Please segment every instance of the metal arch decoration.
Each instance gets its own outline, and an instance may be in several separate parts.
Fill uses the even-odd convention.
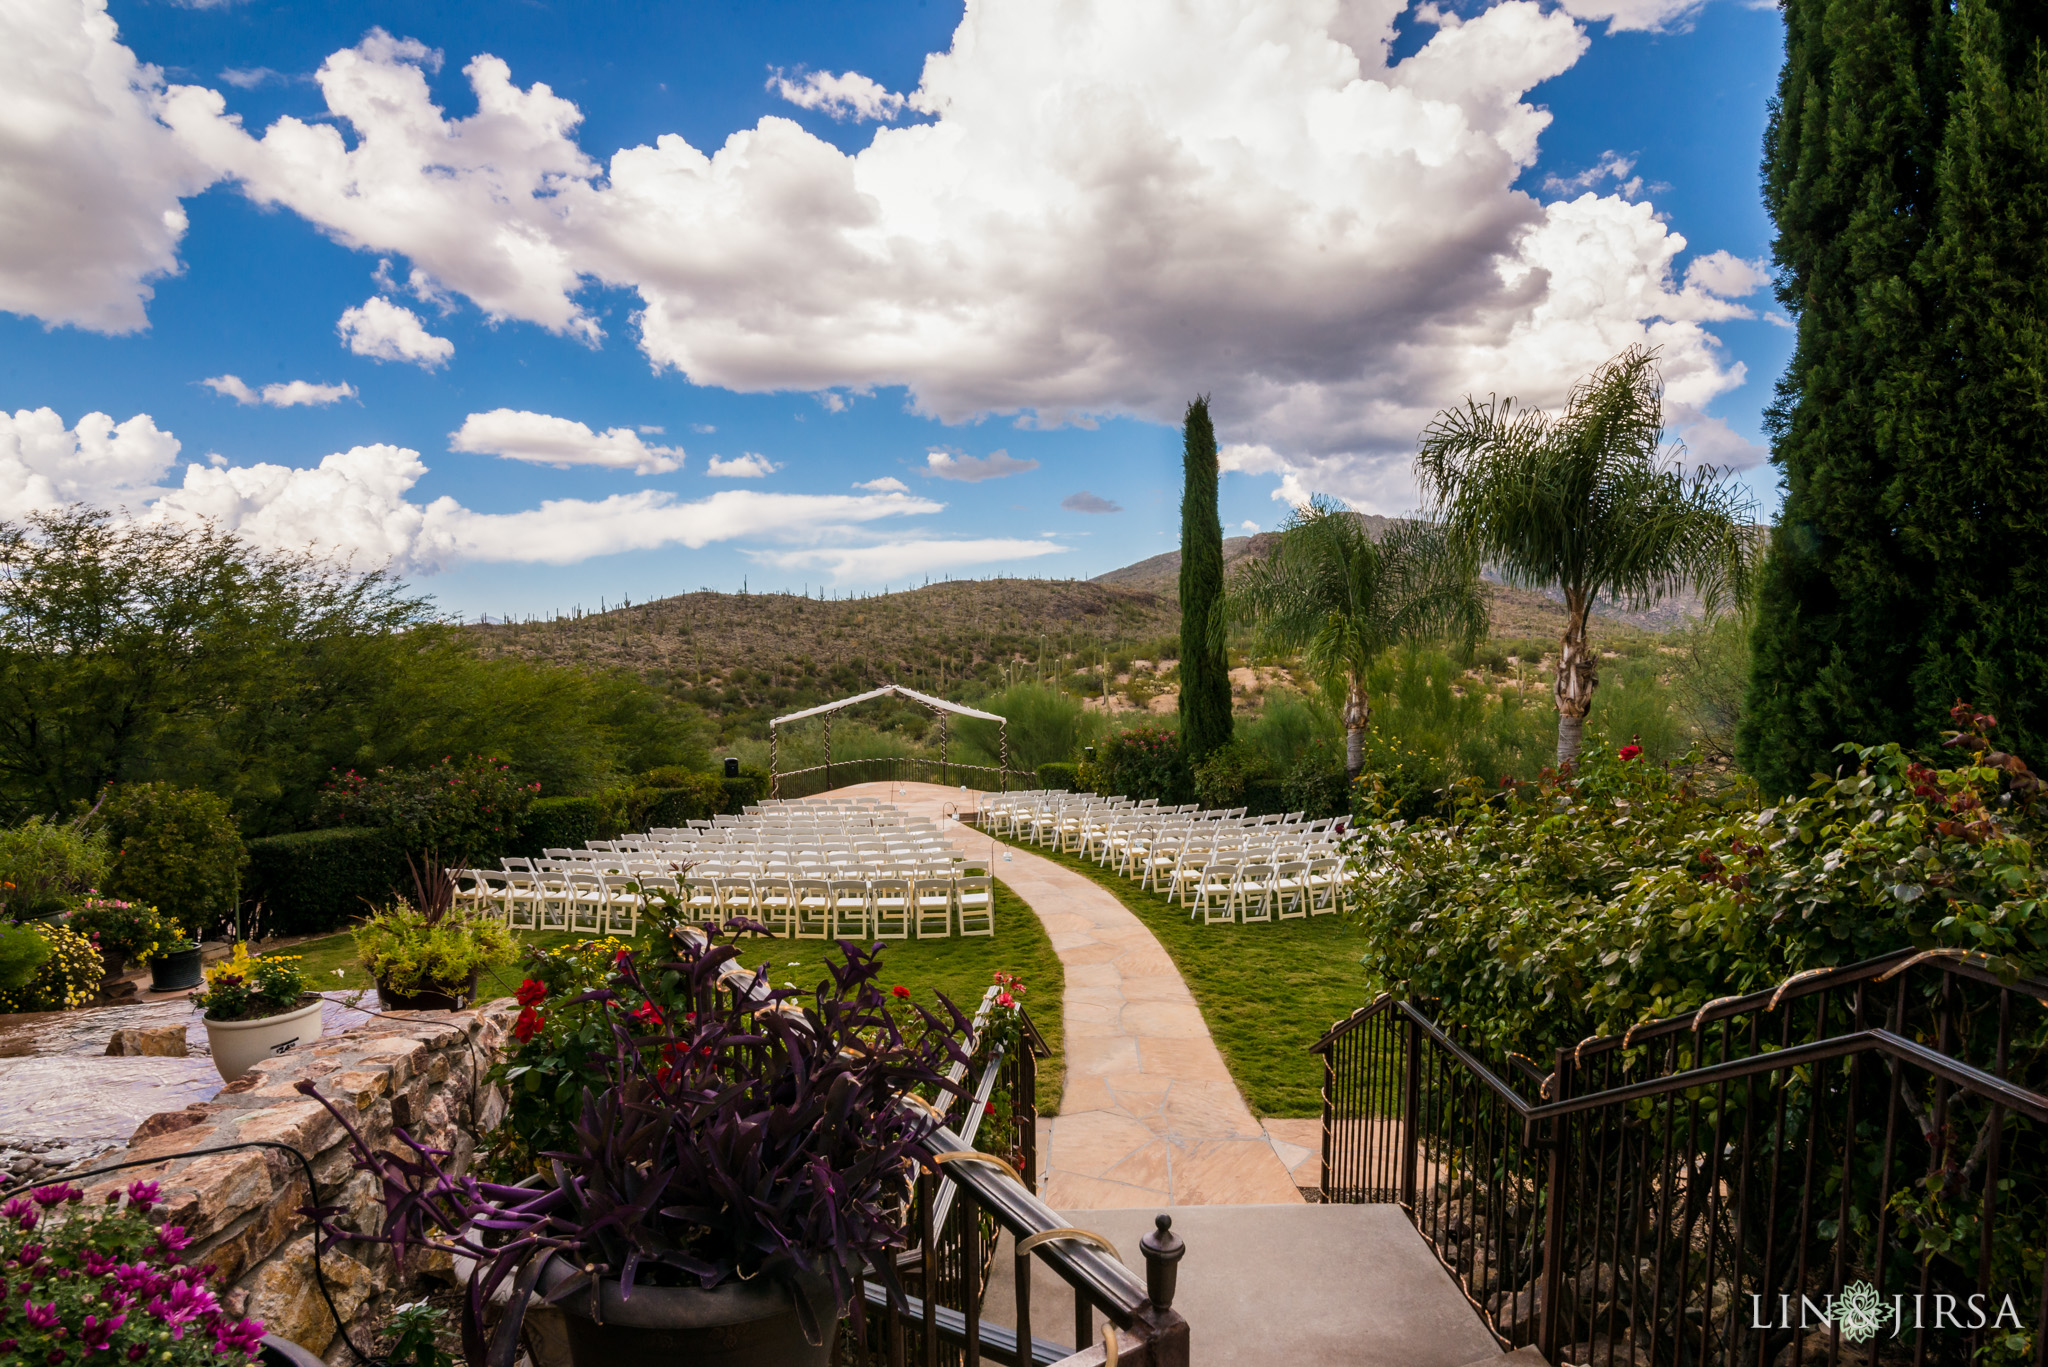
[[[951,767],[986,771],[990,766],[949,764],[949,719],[954,716],[997,722],[999,730],[998,772],[1002,791],[1007,791],[1008,768],[1007,718],[892,683],[867,692],[774,718],[770,722],[770,797],[779,798],[780,778],[824,769],[828,783],[831,761],[831,725],[834,714],[842,710],[887,696],[899,696],[922,705],[934,713],[939,722],[940,756],[936,762],[944,773]],[[784,724],[821,716],[825,729],[825,763],[785,772],[779,769],[779,730]]]

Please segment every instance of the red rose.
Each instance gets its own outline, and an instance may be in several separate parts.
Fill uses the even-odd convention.
[[[897,998],[907,1000],[911,997],[911,993],[909,989],[902,985],[897,985],[892,987],[891,991],[893,996]]]
[[[660,1027],[664,1022],[663,1014],[658,1006],[651,1002],[644,1002],[630,1013],[630,1018],[645,1025]]]
[[[997,1111],[993,1102],[985,1102],[985,1115],[993,1117]]]
[[[1632,761],[1638,759],[1643,752],[1641,747],[1635,744],[1631,744],[1621,748],[1618,752],[1618,758],[1624,761]]]
[[[545,1025],[544,1017],[530,1006],[526,1006],[521,1012],[515,1023],[512,1034],[522,1044],[529,1042]]]
[[[547,989],[544,984],[529,978],[523,981],[514,997],[522,1007],[531,1007],[536,1005],[546,997]]]

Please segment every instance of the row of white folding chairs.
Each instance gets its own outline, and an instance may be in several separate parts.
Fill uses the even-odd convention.
[[[682,880],[685,914],[700,921],[719,921],[736,916],[752,917],[786,939],[863,939],[948,938],[956,929],[960,936],[993,936],[993,880],[989,875],[869,876],[847,870],[843,877],[781,876],[686,877]]]
[[[1266,842],[1251,844],[1229,841],[1211,843],[1193,840],[1180,844],[1163,843],[1145,854],[1137,869],[1140,888],[1159,892],[1169,901],[1184,897],[1188,882],[1205,867],[1216,862],[1285,862],[1341,859],[1341,851],[1334,841]]]
[[[1122,876],[1139,878],[1142,887],[1151,884],[1150,872],[1160,868],[1172,869],[1185,850],[1220,853],[1233,852],[1334,851],[1337,839],[1331,821],[1298,827],[1257,830],[1232,829],[1174,828],[1148,832],[1113,832],[1105,838],[1096,854],[1099,865],[1113,868]]]
[[[1188,822],[1178,818],[1155,821],[1127,820],[1085,824],[1072,851],[1107,867],[1114,855],[1120,859],[1132,846],[1148,846],[1162,839],[1198,837],[1259,839],[1316,837],[1331,829],[1332,820],[1303,823],[1304,813],[1296,813],[1210,822]]]
[[[1331,913],[1336,910],[1341,887],[1341,860],[1331,855],[1319,859],[1282,861],[1219,859],[1204,865],[1187,880],[1185,894],[1191,920],[1200,917],[1206,924],[1270,922]]]

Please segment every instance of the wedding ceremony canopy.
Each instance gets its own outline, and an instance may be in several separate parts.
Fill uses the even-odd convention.
[[[913,756],[900,757],[904,761],[939,766],[943,774],[951,767],[998,773],[1001,789],[1007,791],[1007,719],[1000,715],[976,709],[891,683],[860,694],[774,718],[770,723],[770,797],[779,797],[781,779],[824,770],[830,787],[832,717],[839,711],[888,696],[898,696],[920,704],[934,713],[939,722],[939,758],[935,760]],[[998,723],[998,765],[992,771],[989,765],[950,765],[948,755],[949,734],[948,723],[952,715]],[[789,771],[779,770],[779,729],[786,724],[817,717],[824,718],[825,762]]]

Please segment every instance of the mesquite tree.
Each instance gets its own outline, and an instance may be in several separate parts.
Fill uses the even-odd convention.
[[[1254,626],[1264,648],[1301,653],[1305,666],[1331,694],[1343,693],[1347,776],[1355,778],[1363,767],[1363,740],[1370,718],[1364,678],[1377,656],[1398,642],[1453,637],[1470,642],[1485,632],[1488,614],[1471,545],[1431,522],[1397,521],[1377,543],[1354,514],[1320,497],[1294,511],[1269,558],[1247,562],[1233,577],[1229,600],[1233,616]]]
[[[1553,690],[1559,715],[1558,762],[1575,761],[1597,682],[1597,656],[1587,639],[1587,619],[1602,594],[1641,607],[1690,587],[1699,592],[1710,615],[1725,599],[1746,600],[1753,574],[1747,499],[1712,466],[1678,467],[1663,447],[1662,384],[1654,351],[1634,346],[1573,388],[1560,415],[1516,407],[1514,399],[1466,400],[1463,407],[1443,410],[1425,431],[1416,463],[1418,481],[1455,531],[1515,585],[1562,589],[1567,610]]]
[[[1188,406],[1184,423],[1184,479],[1180,581],[1181,628],[1179,705],[1182,749],[1191,764],[1229,742],[1233,730],[1225,628],[1222,537],[1218,509],[1219,456],[1206,398],[1200,396]]]

